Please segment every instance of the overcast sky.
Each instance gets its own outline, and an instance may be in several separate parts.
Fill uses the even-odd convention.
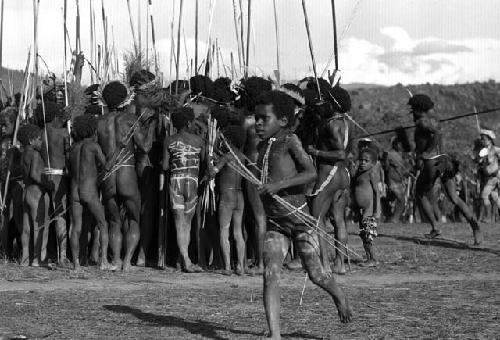
[[[459,83],[494,79],[500,82],[500,0],[336,0],[337,10],[340,64],[343,83],[411,84],[418,83]],[[282,79],[297,79],[312,74],[310,58],[301,0],[276,0],[279,24]],[[28,50],[33,43],[33,17],[32,0],[5,0],[3,50],[3,66],[23,70]],[[269,75],[276,67],[276,43],[272,0],[252,0],[252,27],[250,57],[250,74]],[[50,69],[59,74],[63,68],[63,0],[40,0],[39,29],[39,53],[47,62]],[[333,30],[330,0],[306,0],[315,55],[318,66],[318,73],[322,73],[333,50]],[[211,36],[218,39],[225,64],[229,65],[229,55],[232,50],[237,64],[237,48],[233,14],[233,0],[216,0]],[[151,0],[161,69],[168,79],[170,47],[170,25],[174,0]],[[109,23],[113,28],[117,51],[133,50],[133,43],[126,0],[103,0]],[[195,0],[184,0],[182,28],[185,33],[188,58],[194,58],[194,42]],[[88,57],[90,50],[89,0],[80,0],[82,49]],[[204,54],[208,34],[209,6],[212,0],[200,0],[199,26],[200,54]],[[141,5],[142,45],[145,49],[147,0],[130,0],[134,24],[137,28],[139,1]],[[68,0],[68,25],[71,43],[74,48],[76,0]],[[92,0],[96,10],[98,40],[102,42],[101,0]],[[181,56],[181,74],[185,77],[186,52],[182,41]],[[242,0],[246,22],[247,0]],[[175,1],[177,19],[180,0]]]

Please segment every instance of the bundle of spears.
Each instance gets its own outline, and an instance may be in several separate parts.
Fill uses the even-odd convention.
[[[296,207],[278,195],[275,194],[271,196],[280,204],[291,213],[290,214],[297,218],[307,226],[317,233],[319,237],[321,237],[331,246],[347,258],[349,257],[348,254],[350,252],[360,258],[363,257],[345,245],[344,246],[346,253],[336,245],[341,243],[319,226],[319,220],[310,215],[306,212],[302,211],[300,207]],[[227,148],[234,160],[227,164],[236,172],[251,183],[257,186],[261,186],[262,182],[247,168],[236,154],[228,141],[221,132],[220,134],[221,140]]]
[[[201,206],[203,213],[203,217],[208,212],[211,214],[215,213],[216,209],[215,186],[215,179],[210,179],[205,185],[202,196],[201,202]],[[208,156],[211,162],[213,162],[214,148],[217,137],[217,120],[211,116],[208,116]],[[205,223],[205,218],[203,218],[203,227]]]

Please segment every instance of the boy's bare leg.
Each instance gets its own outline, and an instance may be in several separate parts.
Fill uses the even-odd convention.
[[[31,209],[28,203],[25,201],[23,204],[24,209],[23,214],[23,224],[21,236],[22,251],[21,266],[29,266],[29,252],[30,234],[31,226],[33,225],[31,215],[32,217]],[[26,192],[26,197],[28,194]]]
[[[46,249],[48,237],[48,225],[45,225],[48,208],[48,197],[37,188],[32,192],[35,204],[31,206],[34,234],[33,232],[34,240],[34,256],[32,266],[37,267],[41,265],[46,259]]]
[[[318,245],[317,236],[314,232],[303,232],[296,235],[295,239],[298,249],[299,254],[311,281],[324,290],[331,296],[337,308],[339,317],[342,323],[347,323],[351,321],[352,317],[352,311],[348,303],[348,299],[344,294],[342,290],[337,284],[333,275],[325,273],[322,267],[317,246]]]
[[[68,190],[67,178],[60,176],[54,176],[53,181],[55,184],[56,189],[53,195],[53,200],[55,208],[56,222],[56,233],[58,248],[58,262],[61,266],[68,263],[66,252],[67,244],[67,228],[65,216],[66,214],[66,203],[67,201],[66,194]]]
[[[460,211],[464,216],[467,220],[471,227],[473,232],[474,241],[474,245],[478,245],[482,243],[483,239],[483,236],[479,226],[472,212],[462,199],[457,195],[455,183],[453,179],[449,179],[444,182],[444,188],[450,200],[454,205],[458,207]]]
[[[333,207],[333,214],[335,231],[336,245],[338,249],[334,249],[336,254],[332,271],[337,274],[346,274],[345,263],[345,258],[344,254],[347,254],[347,231],[345,221],[345,210],[347,203],[347,191],[343,190],[334,198]]]
[[[97,230],[99,230],[100,238],[101,258],[99,262],[101,270],[109,270],[111,266],[108,261],[108,246],[109,242],[108,237],[108,225],[105,219],[104,209],[97,196],[94,200],[90,200],[86,202],[87,207],[91,213],[94,217],[97,223]]]
[[[279,286],[281,267],[290,243],[289,239],[282,234],[274,231],[267,231],[264,242],[264,272],[263,276],[264,280],[264,290],[263,294],[264,306],[266,314],[266,318],[269,330],[269,338],[274,339],[281,339],[280,330],[280,288]]]
[[[82,223],[83,209],[82,205],[78,202],[73,202],[71,206],[72,227],[71,230],[70,244],[73,260],[73,266],[74,270],[80,270],[80,258],[79,260],[80,252],[80,240],[82,228]]]
[[[329,217],[329,211],[333,209],[334,200],[332,196],[330,191],[324,190],[314,197],[312,204],[312,213],[314,217],[320,220],[319,226],[322,230],[326,231],[326,221]],[[319,246],[322,266],[326,273],[331,273],[329,250],[332,248],[324,238],[319,238]]]
[[[136,248],[139,242],[140,236],[140,229],[139,225],[140,213],[140,201],[133,197],[128,197],[125,202],[127,213],[129,227],[126,233],[126,248],[125,255],[123,263],[123,271],[129,271],[131,268],[131,263],[132,257]]]
[[[112,252],[112,259],[111,270],[118,270],[122,268],[121,254],[122,244],[121,218],[119,208],[116,202],[116,198],[110,198],[106,203],[107,212],[109,221],[110,244]]]
[[[186,220],[186,215],[184,209],[178,208],[174,210],[174,217],[176,232],[177,243],[179,250],[179,255],[181,259],[181,265],[184,265],[185,270],[186,269],[192,266],[191,262],[188,255],[188,248],[190,240],[190,224]]]
[[[223,257],[225,274],[231,275],[230,251],[229,232],[233,211],[233,209],[230,202],[226,202],[221,200],[218,211],[219,218],[220,234],[220,243]]]
[[[247,190],[248,200],[250,204],[254,217],[256,225],[256,239],[253,241],[257,250],[257,273],[263,272],[264,266],[263,258],[264,240],[266,232],[266,217],[263,205],[259,195],[255,186],[247,181]]]
[[[243,221],[244,201],[243,194],[240,190],[238,193],[238,205],[234,211],[232,219],[233,223],[233,235],[235,240],[236,246],[238,263],[236,269],[236,275],[243,275],[245,271],[245,242],[243,234]]]
[[[154,179],[157,175],[151,167],[146,167],[140,177],[141,204],[140,219],[140,235],[139,252],[136,266],[146,266],[146,260],[151,244],[153,229],[153,225],[155,218],[155,202],[153,193],[158,190],[155,186]]]

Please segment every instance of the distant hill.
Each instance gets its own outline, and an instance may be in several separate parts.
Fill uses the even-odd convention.
[[[352,98],[352,117],[363,127],[371,133],[401,126],[413,125],[412,116],[409,112],[407,104],[409,97],[407,89],[402,84],[388,87],[380,87],[358,88],[349,91]],[[479,111],[500,107],[500,84],[493,81],[451,85],[426,84],[408,86],[409,90],[414,94],[420,93],[429,95],[435,103],[435,112],[441,119],[464,113],[474,112],[474,106]],[[473,141],[478,137],[476,120],[473,116],[453,121],[443,123],[442,129],[445,140],[444,145],[445,151],[457,154],[466,168],[471,166],[470,158]],[[494,130],[500,140],[500,111],[481,115],[479,119],[482,127]],[[374,137],[384,146],[389,147],[389,140],[393,134]],[[364,134],[359,128],[353,127],[351,136],[355,138]],[[408,136],[413,142],[413,130],[408,130]]]

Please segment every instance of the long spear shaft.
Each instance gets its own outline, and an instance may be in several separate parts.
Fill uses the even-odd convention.
[[[244,44],[244,28],[243,13],[242,0],[239,0],[240,16],[240,38],[242,53],[241,51],[242,57],[242,63],[244,67],[246,65],[245,56],[245,52],[244,54],[245,49]]]
[[[482,111],[462,114],[455,116],[439,120],[439,122],[446,122],[456,120],[467,117],[471,117],[469,116],[484,114],[493,112],[500,111],[500,107],[495,108]],[[362,135],[364,136],[358,137],[360,138],[374,136],[381,135],[393,132],[396,130],[394,127],[393,129],[389,129],[373,133]],[[415,128],[416,126],[417,125],[412,125],[410,126],[402,127],[396,129],[402,129],[405,130]]]
[[[180,52],[181,40],[180,42],[181,36],[181,22],[182,18],[183,0],[180,0],[180,4],[179,15],[178,23],[177,42],[177,51],[176,56],[177,54],[176,74],[176,94],[178,94],[178,83],[179,77],[180,57]]]
[[[322,97],[318,78],[317,74],[316,65],[313,48],[312,40],[309,26],[309,22],[306,7],[305,0],[302,0],[302,4],[305,22],[306,29],[308,38],[310,54],[311,55],[312,63],[315,79],[320,100],[322,100]]]
[[[246,0],[248,1],[247,20],[247,42],[246,49],[245,68],[245,78],[249,77],[248,76],[249,58],[250,39],[251,29],[250,31],[251,25],[251,0]]]
[[[139,54],[138,47],[137,45],[135,31],[133,23],[131,9],[130,4],[130,0],[127,0],[127,5],[129,14],[129,18],[132,34],[132,35],[134,46],[135,51],[137,55]]]
[[[273,0],[274,13],[275,25],[276,45],[277,68],[277,81],[279,86],[280,84],[280,76],[281,78],[280,71],[280,49],[279,32],[279,28],[278,21],[276,4],[276,0]]]
[[[67,33],[66,35],[67,29],[67,0],[64,0],[63,19],[63,27],[64,33],[63,31],[64,41],[64,54],[63,59],[64,75],[64,81],[65,99],[65,103],[67,107],[68,105],[68,99],[67,78]]]
[[[235,30],[237,46],[238,50],[238,56],[239,66],[241,70],[242,64],[242,60],[241,53],[242,55],[241,49],[239,32],[237,20],[237,17],[236,0],[233,0],[233,13]]]
[[[335,0],[331,0],[332,14],[333,24],[334,44],[334,51],[335,67],[335,71],[337,71],[339,69],[338,52],[337,29],[336,22],[335,2]]]
[[[2,0],[1,3],[1,14],[0,33],[0,71],[1,71],[3,64],[3,35],[4,17],[4,0]]]
[[[199,2],[200,1],[196,0],[195,5],[195,58],[194,63],[195,75],[198,75],[198,30],[199,10]]]

